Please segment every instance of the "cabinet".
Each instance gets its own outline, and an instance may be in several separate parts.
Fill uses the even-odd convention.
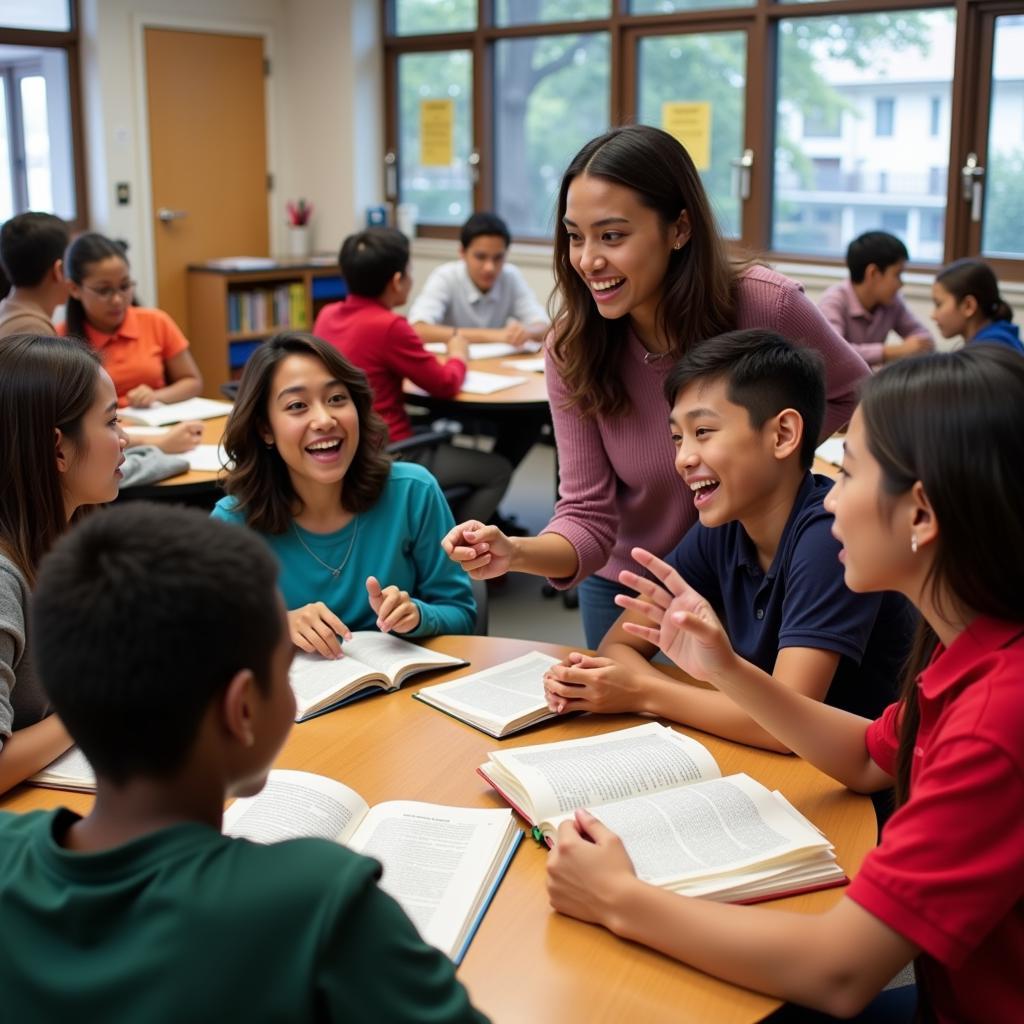
[[[246,361],[258,345],[274,334],[287,329],[309,331],[320,308],[327,303],[344,298],[347,290],[334,259],[313,257],[305,260],[215,260],[187,267],[188,335],[192,352],[204,380],[203,394],[218,398],[221,383],[239,378]]]

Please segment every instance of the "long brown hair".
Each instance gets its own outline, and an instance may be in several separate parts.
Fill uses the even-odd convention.
[[[669,359],[679,358],[695,343],[735,328],[735,284],[738,268],[732,266],[701,181],[690,155],[672,135],[648,125],[630,125],[612,130],[586,144],[573,159],[563,177],[559,193],[554,252],[555,290],[552,297],[555,338],[553,351],[569,393],[568,403],[584,415],[621,415],[629,411],[629,400],[616,368],[621,357],[629,319],[607,320],[600,316],[590,292],[571,263],[568,235],[563,225],[569,188],[574,179],[585,173],[631,189],[642,204],[656,212],[666,230],[686,210],[691,228],[690,240],[680,250],[671,252],[657,317],[659,330],[670,338]]]
[[[1024,358],[1003,346],[979,344],[953,353],[934,354],[892,364],[865,384],[861,401],[868,448],[882,470],[883,506],[920,481],[941,527],[926,585],[937,612],[945,617],[980,614],[1024,625],[1024,533],[1019,526],[1024,496]],[[909,797],[912,754],[920,721],[916,679],[938,647],[937,636],[922,619],[902,687],[896,785],[897,806]]]
[[[56,460],[55,429],[74,442],[80,442],[83,417],[95,401],[100,361],[83,341],[36,335],[14,335],[0,341],[0,436],[3,446],[0,467],[0,545],[32,586],[40,560],[68,526],[64,491]]]
[[[360,432],[359,445],[341,485],[341,495],[345,508],[357,514],[367,510],[377,502],[390,473],[391,461],[383,452],[388,428],[373,409],[372,393],[365,374],[346,360],[336,349],[309,333],[287,332],[275,335],[257,349],[246,364],[223,442],[226,454],[235,464],[226,477],[225,490],[237,500],[239,510],[251,528],[277,535],[287,531],[299,501],[286,466],[276,448],[266,446],[262,436],[269,428],[270,386],[277,366],[291,355],[310,355],[323,363],[332,377],[346,387],[358,413]]]

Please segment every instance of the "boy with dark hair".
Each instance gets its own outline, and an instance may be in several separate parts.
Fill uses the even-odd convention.
[[[505,342],[519,347],[531,340],[542,341],[549,327],[549,319],[517,268],[505,262],[511,239],[506,223],[494,213],[482,212],[472,215],[463,225],[460,232],[460,260],[443,264],[432,271],[410,309],[409,320],[425,342],[444,341],[456,330],[473,342]]]
[[[873,369],[887,362],[933,350],[934,342],[929,330],[909,309],[898,293],[902,287],[902,273],[909,256],[905,244],[898,238],[881,230],[862,234],[850,243],[846,257],[849,279],[826,290],[819,301],[819,307],[826,318]],[[888,335],[894,331],[900,336],[902,342],[887,342]]]
[[[412,436],[414,431],[404,403],[403,382],[406,378],[431,395],[448,399],[458,393],[465,378],[469,344],[457,331],[448,340],[448,362],[442,363],[430,353],[406,319],[393,312],[393,307],[405,304],[413,281],[408,273],[409,241],[395,228],[370,228],[345,238],[339,253],[339,266],[350,293],[346,300],[324,306],[316,318],[312,333],[330,344],[366,373],[374,394],[374,408],[385,421],[392,443]],[[462,484],[469,490],[467,496],[454,503],[453,513],[457,521],[467,518],[489,522],[508,486],[513,468],[499,455],[446,443],[431,449],[414,449],[405,457],[427,466],[444,490]]]
[[[505,261],[511,238],[507,225],[494,213],[482,212],[473,215],[463,224],[460,234],[460,259],[440,265],[429,274],[423,288],[412,304],[407,318],[424,342],[444,341],[457,330],[472,343],[501,342],[520,348],[530,342],[542,342],[551,327],[548,316],[517,268]],[[513,422],[499,419],[492,431],[495,435],[494,451],[505,457],[514,468],[519,464],[536,441],[547,415],[542,418],[526,419],[520,412]],[[525,532],[508,524],[516,534]]]
[[[670,426],[677,451],[676,468],[693,493],[699,519],[665,560],[711,603],[740,655],[801,693],[870,718],[892,701],[914,623],[906,601],[895,594],[854,594],[845,587],[839,542],[831,534],[832,517],[822,505],[832,482],[809,472],[826,404],[821,362],[811,350],[796,347],[772,332],[756,329],[730,332],[695,346],[668,375],[664,390],[671,407]],[[576,654],[552,669],[546,684],[550,704],[555,711],[648,712],[738,741],[775,750],[785,749],[721,692],[683,684],[649,664],[657,649],[624,629],[623,622],[642,622],[637,612],[625,612],[604,638],[595,657]]]
[[[378,864],[327,840],[299,839],[264,846],[220,834],[224,799],[258,793],[292,725],[295,705],[287,674],[292,654],[273,558],[254,534],[207,518],[201,511],[138,503],[90,517],[61,540],[43,562],[34,598],[33,637],[38,669],[55,708],[97,774],[96,804],[84,819],[67,810],[0,815],[0,912],[7,940],[0,973],[6,1015],[19,1020],[155,1021],[270,1020],[313,1021],[349,1019],[479,1021],[448,959],[422,941],[398,905],[377,887]]]
[[[26,212],[11,218],[0,229],[0,264],[12,288],[0,304],[0,338],[16,334],[55,335],[56,331],[52,321],[53,311],[67,299],[67,289],[63,269],[63,255],[69,241],[69,232],[66,223],[58,217],[46,213]]]

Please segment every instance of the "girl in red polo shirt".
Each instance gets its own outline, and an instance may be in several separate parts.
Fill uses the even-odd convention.
[[[653,625],[632,627],[693,676],[717,686],[791,749],[857,792],[872,793],[896,784],[897,809],[842,900],[824,915],[810,916],[685,898],[640,882],[619,839],[586,810],[561,827],[549,865],[549,895],[556,910],[600,925],[737,984],[848,1018],[864,1010],[863,1020],[910,1020],[914,1011],[906,989],[876,995],[899,970],[916,958],[919,1008],[925,1019],[992,1024],[1024,1020],[1024,587],[1024,534],[1019,521],[1024,498],[1024,361],[1010,349],[982,346],[895,363],[867,383],[847,436],[842,476],[825,503],[835,517],[847,585],[856,592],[896,590],[915,602],[923,619],[901,700],[874,723],[803,697],[737,657],[710,606],[661,560],[638,548],[633,554],[662,584],[625,572],[620,577],[642,597],[619,597],[619,604],[643,612]]]
[[[113,380],[121,406],[147,407],[156,402],[173,404],[199,395],[203,379],[189,350],[189,343],[171,317],[159,309],[133,306],[134,283],[123,247],[100,233],[86,233],[75,239],[66,251],[64,265],[70,294],[66,306],[66,321],[58,329],[60,333],[84,338],[100,354],[104,367]],[[201,440],[202,424],[191,422],[176,426],[157,442],[147,437],[144,443],[156,443],[167,452],[187,451]]]

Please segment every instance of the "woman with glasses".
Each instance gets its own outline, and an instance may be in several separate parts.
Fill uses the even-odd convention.
[[[67,250],[64,263],[70,294],[66,307],[66,321],[59,329],[60,333],[84,338],[101,357],[104,367],[113,379],[121,406],[147,407],[156,402],[167,403],[182,401],[197,396],[202,388],[201,374],[189,350],[189,343],[175,322],[161,310],[133,305],[134,286],[125,252],[121,245],[98,233],[85,233],[74,240]]]

